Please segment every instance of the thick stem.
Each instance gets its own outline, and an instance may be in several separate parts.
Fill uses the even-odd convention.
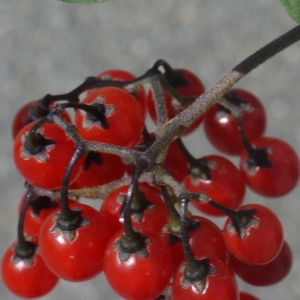
[[[151,90],[153,95],[153,97],[155,100],[155,104],[157,120],[158,132],[168,120],[167,112],[164,95],[162,86],[159,79],[159,75],[155,75],[157,76],[153,76],[149,77],[149,81]]]
[[[226,93],[234,84],[251,71],[275,55],[299,40],[300,38],[300,26],[298,26],[271,42],[247,58],[239,64],[231,71],[226,74],[211,88],[205,92],[192,104],[166,124],[160,138],[147,150],[147,154],[151,157],[157,157],[175,137],[182,133],[184,129],[188,127],[206,111],[212,105]]]

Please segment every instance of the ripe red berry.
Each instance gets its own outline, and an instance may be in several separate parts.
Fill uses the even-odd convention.
[[[263,157],[260,161],[260,156],[258,156],[258,160],[254,157],[250,155],[245,151],[242,152],[240,159],[240,167],[245,178],[247,185],[255,192],[266,197],[279,197],[288,193],[297,185],[299,178],[299,160],[297,155],[293,148],[284,141],[274,138],[261,137],[250,144],[256,149],[265,151],[266,157]],[[266,159],[269,163],[269,166],[264,166]]]
[[[222,261],[215,257],[209,258],[209,263],[210,267],[214,270],[214,274],[209,275],[205,277],[203,287],[202,285],[203,291],[199,291],[199,290],[195,285],[191,284],[185,283],[184,278],[183,268],[184,264],[180,267],[179,267],[172,284],[172,290],[171,294],[172,300],[180,300],[184,299],[195,300],[201,299],[206,300],[225,300],[223,299],[238,300],[239,298],[239,294],[236,280],[230,268]],[[202,258],[196,256],[197,260],[198,259]]]
[[[19,297],[26,298],[34,298],[41,297],[48,293],[55,287],[58,282],[58,277],[52,273],[46,265],[43,259],[40,254],[36,251],[30,259],[23,259],[20,257],[16,257],[16,254],[14,248],[17,243],[13,243],[6,251],[2,259],[1,268],[1,272],[4,283],[9,290],[13,293]]]
[[[276,258],[270,262],[264,265],[256,266],[258,265],[250,265],[243,262],[238,259],[232,255],[230,255],[229,260],[229,265],[234,272],[247,283],[257,286],[266,286],[278,283],[285,278],[288,274],[292,266],[293,256],[290,248],[286,242],[284,242],[282,249]]]
[[[203,192],[214,201],[227,207],[234,210],[240,206],[244,198],[245,192],[245,181],[240,170],[236,168],[234,164],[227,159],[223,157],[215,155],[210,155],[202,158],[202,159],[208,168],[207,172],[198,178],[194,178],[192,174],[188,175],[184,180],[184,184],[187,189],[192,192]],[[222,212],[211,206],[205,203],[199,203],[195,201],[191,201],[193,205],[202,212],[215,216],[225,216]]]
[[[83,170],[75,181],[68,187],[71,189],[77,189],[97,187],[98,186],[109,183],[115,180],[121,179],[123,176],[127,167],[121,160],[118,156],[107,153],[89,152],[85,158],[85,162]]]
[[[34,136],[38,143],[33,145],[33,151],[25,146],[26,139],[28,139],[28,134],[31,128],[37,122],[33,122],[23,127],[15,139],[13,151],[15,165],[20,173],[28,183],[41,188],[51,190],[55,190],[60,188],[67,167],[75,151],[75,143],[71,138],[67,137],[65,132],[58,125],[50,123],[43,124]],[[73,168],[70,179],[71,184],[79,175],[83,171],[84,157],[81,157]]]
[[[240,260],[246,263],[256,265],[263,265],[269,263],[276,258],[282,249],[283,241],[283,231],[282,226],[277,216],[268,208],[259,204],[248,204],[239,208],[239,212],[252,210],[253,214],[247,216],[243,215],[233,220],[228,218],[225,223],[223,232],[225,244],[230,252]]]
[[[213,145],[217,149],[222,152],[229,155],[239,155],[244,148],[239,132],[236,120],[234,118],[229,111],[219,104],[215,104],[205,115],[204,126],[205,132],[208,139]],[[241,89],[232,89],[228,91],[227,96],[229,96],[228,100],[239,107],[249,104],[251,105],[251,110],[243,113],[242,122],[245,133],[249,141],[251,141],[259,137],[264,133],[266,125],[266,116],[265,111],[259,99],[249,92]]]
[[[161,198],[159,193],[156,188],[152,187],[145,183],[138,184],[140,190],[143,194],[143,198],[141,203],[137,201],[131,204],[132,212],[132,216],[131,218],[133,227],[139,229],[143,228],[149,230],[156,232],[160,232],[162,228],[168,221],[168,213],[165,205]],[[123,228],[123,221],[120,221],[120,215],[124,198],[128,189],[128,185],[116,189],[106,197],[101,207],[100,212],[104,219],[109,219],[111,225],[114,229],[114,233],[115,232]],[[147,203],[143,203],[146,199]]]
[[[134,145],[139,141],[144,125],[144,121],[139,103],[137,101],[130,93],[121,88],[109,87],[96,90],[87,96],[82,102],[84,104],[96,106],[102,113],[104,117],[104,120],[100,120],[93,115],[82,110],[77,110],[75,118],[75,123],[82,138],[87,140],[111,144],[121,146],[130,146]]]
[[[134,75],[127,71],[118,69],[111,69],[100,73],[97,77],[104,80],[109,80],[126,81],[130,81],[136,78]],[[143,86],[140,86],[137,95],[135,95],[141,108],[143,117],[145,121],[147,111],[146,102],[146,94],[145,90]],[[93,91],[88,90],[87,95]]]
[[[111,231],[101,218],[100,213],[90,206],[78,203],[70,204],[71,209],[81,210],[82,221],[79,227],[72,232],[72,239],[69,238],[71,231],[60,229],[56,222],[56,215],[59,211],[50,214],[44,222],[40,231],[39,241],[41,254],[47,265],[52,272],[62,279],[75,282],[87,280],[99,274],[103,269],[103,259],[105,248],[111,235]]]
[[[162,236],[157,233],[146,230],[142,231],[143,236],[146,236],[149,240],[146,247],[147,251],[146,257],[141,257],[136,254],[132,254],[124,261],[120,261],[119,256],[119,251],[116,247],[116,243],[123,234],[123,229],[115,234],[107,245],[104,261],[104,271],[108,282],[115,292],[125,299],[132,300],[155,299],[162,293],[167,286],[171,277],[173,269],[173,264],[172,255],[170,251],[169,246],[164,240]]]

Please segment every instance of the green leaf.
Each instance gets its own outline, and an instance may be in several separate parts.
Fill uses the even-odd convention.
[[[291,17],[294,20],[299,24],[300,24],[300,0],[280,0],[281,3],[284,7],[287,12]]]
[[[106,1],[108,0],[60,0],[60,1],[69,3],[84,4],[88,4],[101,3]]]

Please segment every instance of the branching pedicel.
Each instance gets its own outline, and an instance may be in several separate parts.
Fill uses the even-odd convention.
[[[236,82],[260,64],[300,39],[300,25],[253,54],[228,73],[215,85],[206,91],[197,76],[184,69],[173,69],[165,60],[159,60],[143,75],[136,78],[129,73],[121,70],[106,71],[97,77],[90,77],[68,94],[49,95],[22,108],[14,121],[13,134],[15,140],[14,157],[17,168],[26,181],[27,192],[20,216],[17,242],[9,248],[2,260],[2,277],[7,287],[19,297],[39,297],[49,292],[60,278],[71,281],[85,281],[104,271],[109,283],[118,294],[127,299],[196,299],[239,299],[239,293],[233,273],[226,263],[229,250],[241,263],[263,266],[266,270],[290,254],[285,243],[280,222],[268,208],[254,204],[241,207],[246,184],[255,191],[268,197],[280,197],[296,187],[299,176],[299,160],[294,150],[283,141],[261,137],[263,130],[252,135],[244,120],[255,123],[251,117],[258,109],[249,99],[249,93],[239,90],[229,90]],[[204,117],[207,129],[212,129],[207,111],[214,104],[215,113],[233,117],[238,146],[231,154],[241,156],[240,170],[224,158],[216,156],[194,159],[179,137],[198,127]],[[207,218],[192,216],[187,207],[192,200],[200,210],[212,214],[229,216],[222,232]],[[144,124],[147,109],[155,109],[156,133],[149,133]],[[80,203],[82,196],[105,199],[99,211]],[[35,217],[41,218],[39,228],[29,230],[30,208],[39,202]],[[70,108],[76,109],[74,125],[65,110]],[[276,282],[283,278],[288,272],[288,268],[276,277]],[[22,124],[19,117],[24,114],[29,124]],[[240,268],[237,262],[230,264],[233,270]],[[79,96],[86,92],[85,99],[80,102]],[[208,135],[223,135],[219,130]],[[203,187],[209,183],[213,185],[209,190]],[[150,87],[147,97],[144,86]],[[243,275],[246,281],[252,277]],[[240,189],[237,195],[237,181]],[[281,186],[277,190],[271,186]],[[13,282],[23,282],[19,286]]]

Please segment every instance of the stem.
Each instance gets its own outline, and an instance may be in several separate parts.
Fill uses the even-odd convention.
[[[180,219],[181,237],[182,245],[184,253],[186,260],[186,268],[190,269],[194,267],[195,266],[197,261],[194,257],[189,243],[189,224],[188,220],[186,216],[188,201],[187,199],[181,197],[180,202]]]
[[[61,194],[60,209],[62,214],[70,214],[71,211],[68,202],[68,192],[69,180],[73,169],[76,163],[83,154],[85,150],[84,145],[83,143],[77,143],[76,145],[76,149],[69,163],[63,178],[61,190]]]
[[[49,139],[47,139],[42,135],[39,133],[37,133],[37,130],[43,125],[47,123],[51,123],[51,120],[47,117],[43,117],[45,118],[40,119],[37,123],[33,125],[28,134],[25,140],[24,145],[25,149],[31,154],[34,155],[42,151],[47,145],[54,144],[55,142]]]
[[[188,127],[206,111],[212,105],[226,93],[234,84],[251,71],[284,49],[296,42],[300,39],[300,26],[297,26],[265,46],[247,58],[226,74],[211,88],[205,92],[192,104],[166,124],[160,138],[146,151],[148,155],[155,158],[174,138],[182,133],[184,129]]]
[[[211,178],[210,170],[207,159],[205,157],[198,159],[195,158],[188,150],[180,138],[176,139],[176,140],[180,149],[187,161],[190,167],[189,174],[194,178],[192,179],[196,179],[200,178],[206,180],[210,180]]]
[[[260,49],[240,63],[231,71],[223,76],[219,82],[213,87],[200,96],[198,99],[181,114],[177,117],[181,126],[187,126],[192,124],[197,119],[213,104],[226,93],[229,88],[247,74],[270,58],[296,42],[300,39],[300,26],[296,26],[295,28],[289,31]]]
[[[169,221],[167,225],[168,232],[171,234],[176,235],[180,235],[180,216],[173,203],[171,199],[173,197],[177,197],[165,186],[160,186],[161,192],[167,208],[169,217]]]
[[[26,241],[24,237],[24,221],[27,209],[28,209],[29,205],[32,200],[34,196],[34,194],[30,186],[26,194],[26,197],[24,202],[19,216],[17,236],[18,236],[18,244],[20,247],[24,247],[26,245]]]
[[[157,120],[157,130],[159,131],[168,120],[167,112],[164,94],[163,89],[161,83],[159,79],[159,75],[155,75],[157,76],[153,76],[149,77],[149,81],[151,90],[153,95],[153,97],[155,100],[155,105]]]
[[[134,233],[131,222],[131,206],[132,196],[134,192],[135,189],[137,189],[138,182],[139,178],[147,166],[147,164],[145,161],[141,161],[138,165],[135,171],[132,176],[131,182],[129,186],[123,207],[124,219],[124,232],[125,236],[131,236],[136,233]]]

